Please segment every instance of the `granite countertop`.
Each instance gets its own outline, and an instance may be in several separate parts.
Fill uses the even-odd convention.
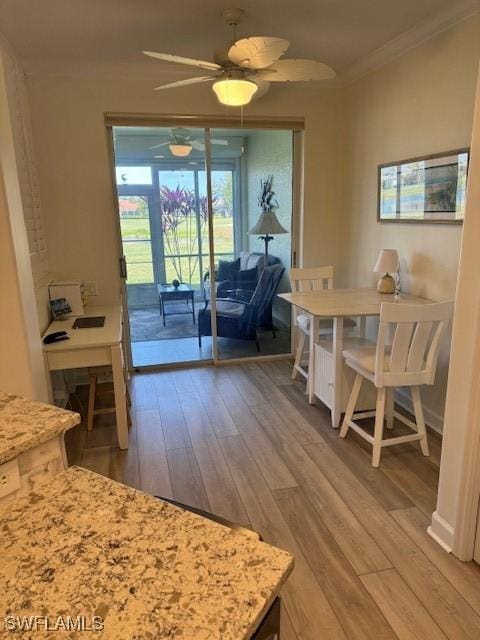
[[[38,490],[11,503],[0,519],[0,621],[6,616],[47,616],[49,625],[56,624],[59,616],[85,616],[85,624],[90,625],[94,615],[103,618],[104,630],[97,637],[119,640],[161,639],[202,640],[241,640],[250,638],[292,569],[293,559],[290,554],[148,495],[78,467],[71,467]],[[85,637],[85,632],[69,631],[67,638]],[[22,639],[38,637],[38,632],[22,632]]]
[[[9,460],[58,434],[67,430],[80,422],[79,414],[50,405],[34,401],[15,395],[0,392],[0,464]]]

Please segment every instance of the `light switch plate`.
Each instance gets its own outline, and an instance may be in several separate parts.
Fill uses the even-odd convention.
[[[90,296],[97,296],[98,294],[97,283],[95,282],[89,281],[91,282],[85,282],[84,285],[86,294]]]
[[[21,488],[21,482],[17,458],[0,465],[0,498],[5,496]]]

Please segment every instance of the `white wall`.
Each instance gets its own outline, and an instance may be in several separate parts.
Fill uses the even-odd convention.
[[[280,258],[284,266],[289,266],[291,258],[292,192],[292,179],[293,153],[292,132],[286,131],[258,131],[248,136],[247,155],[247,188],[248,194],[247,205],[248,229],[252,228],[258,220],[261,210],[258,204],[258,198],[261,190],[260,183],[270,175],[274,175],[273,188],[279,206],[275,213],[279,221],[289,233],[274,236],[274,240],[269,243],[269,253]],[[264,242],[256,236],[249,235],[249,251],[264,252]]]
[[[392,63],[354,83],[345,93],[346,122],[344,144],[344,192],[342,238],[344,261],[343,282],[358,286],[374,286],[378,277],[371,271],[380,248],[397,248],[401,257],[401,281],[403,290],[434,300],[452,299],[455,293],[462,226],[377,223],[377,168],[378,164],[470,146],[478,60],[480,53],[480,15],[434,38]],[[449,345],[446,340],[439,363],[436,386],[423,391],[428,420],[434,427],[441,428],[445,401]]]
[[[429,532],[443,546],[465,561],[472,559],[479,503],[480,477],[480,403],[480,284],[478,276],[478,249],[480,241],[480,73],[478,77],[475,123],[471,149],[472,153],[464,236],[462,246],[452,344],[452,354],[448,386],[437,508],[434,514]],[[477,549],[480,542],[480,523],[477,530]]]
[[[62,277],[80,277],[98,284],[98,302],[107,302],[117,299],[119,291],[115,210],[113,204],[107,138],[103,120],[103,112],[230,114],[236,127],[240,126],[238,109],[229,111],[218,105],[209,87],[197,86],[195,104],[191,103],[191,89],[154,93],[151,88],[161,81],[160,75],[154,82],[151,78],[91,75],[70,77],[44,75],[27,79],[34,124],[34,135],[40,173],[40,182],[45,215],[51,269]],[[337,256],[338,207],[336,203],[339,193],[338,152],[339,92],[311,87],[275,88],[261,100],[245,110],[245,114],[275,116],[301,115],[306,117],[305,168],[305,259],[310,264],[335,261]]]
[[[269,253],[279,258],[286,270],[278,289],[279,292],[289,291],[288,269],[291,263],[292,239],[292,211],[293,145],[293,133],[289,131],[258,131],[248,136],[246,159],[247,179],[247,224],[249,230],[257,223],[261,210],[258,204],[258,198],[261,190],[260,183],[270,175],[274,175],[273,188],[279,207],[275,212],[280,223],[289,233],[275,235],[273,240],[269,244]],[[290,305],[282,300],[275,299],[274,314],[276,318],[281,324],[289,326],[291,318]],[[255,235],[248,235],[248,252],[265,252],[265,243]]]

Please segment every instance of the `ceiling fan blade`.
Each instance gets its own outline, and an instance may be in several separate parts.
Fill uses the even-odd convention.
[[[260,36],[246,38],[239,40],[232,45],[228,52],[228,56],[230,60],[242,68],[255,69],[262,69],[271,65],[281,57],[288,49],[290,44],[288,40],[274,37]]]
[[[149,147],[150,151],[151,150],[155,149],[160,148],[169,144],[169,141],[166,141],[159,144]]]
[[[202,141],[198,140],[192,140],[190,143],[193,148],[200,151],[205,151],[205,145]],[[217,140],[211,139],[210,142],[211,145],[217,145],[228,146],[228,143],[229,144],[227,140]]]
[[[325,80],[334,78],[336,74],[334,70],[324,63],[312,60],[302,59],[283,59],[276,62],[265,69],[257,70],[258,76],[261,80],[273,82],[310,81],[314,81]]]
[[[205,144],[202,142],[198,140],[192,140],[190,143],[193,149],[200,151],[205,151]]]
[[[174,55],[155,52],[149,51],[143,51],[143,54],[166,62],[173,63],[181,64],[198,67],[210,70],[217,70],[221,69],[220,65],[213,62],[206,61],[184,57]]]
[[[254,101],[260,98],[264,95],[266,94],[270,87],[270,83],[269,81],[261,80],[257,77],[253,78],[252,78],[258,88],[254,95],[253,96],[252,101]]]
[[[201,77],[197,77],[178,81],[159,86],[154,88],[155,91],[160,90],[190,85],[194,84],[208,81],[216,79],[216,76],[205,76]]]

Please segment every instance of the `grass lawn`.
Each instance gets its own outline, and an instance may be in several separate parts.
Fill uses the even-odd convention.
[[[121,227],[124,252],[127,262],[129,284],[149,283],[153,282],[152,254],[150,240],[150,224],[148,218],[121,218]],[[215,216],[213,220],[215,251],[219,253],[233,254],[233,218]],[[189,253],[196,250],[196,242],[189,242],[189,231],[195,239],[195,217],[192,216],[178,227],[178,245],[171,243],[172,247],[177,246],[175,253]],[[192,272],[191,284],[199,284],[200,278],[198,260],[195,256],[191,258],[181,258],[183,280],[188,281],[190,272]],[[169,252],[167,243],[165,238],[164,247],[166,262],[166,279],[168,283],[177,276],[172,259],[168,259]],[[202,245],[204,252],[208,245],[208,233],[205,227],[202,234]],[[208,258],[204,256],[204,268],[208,263]]]

